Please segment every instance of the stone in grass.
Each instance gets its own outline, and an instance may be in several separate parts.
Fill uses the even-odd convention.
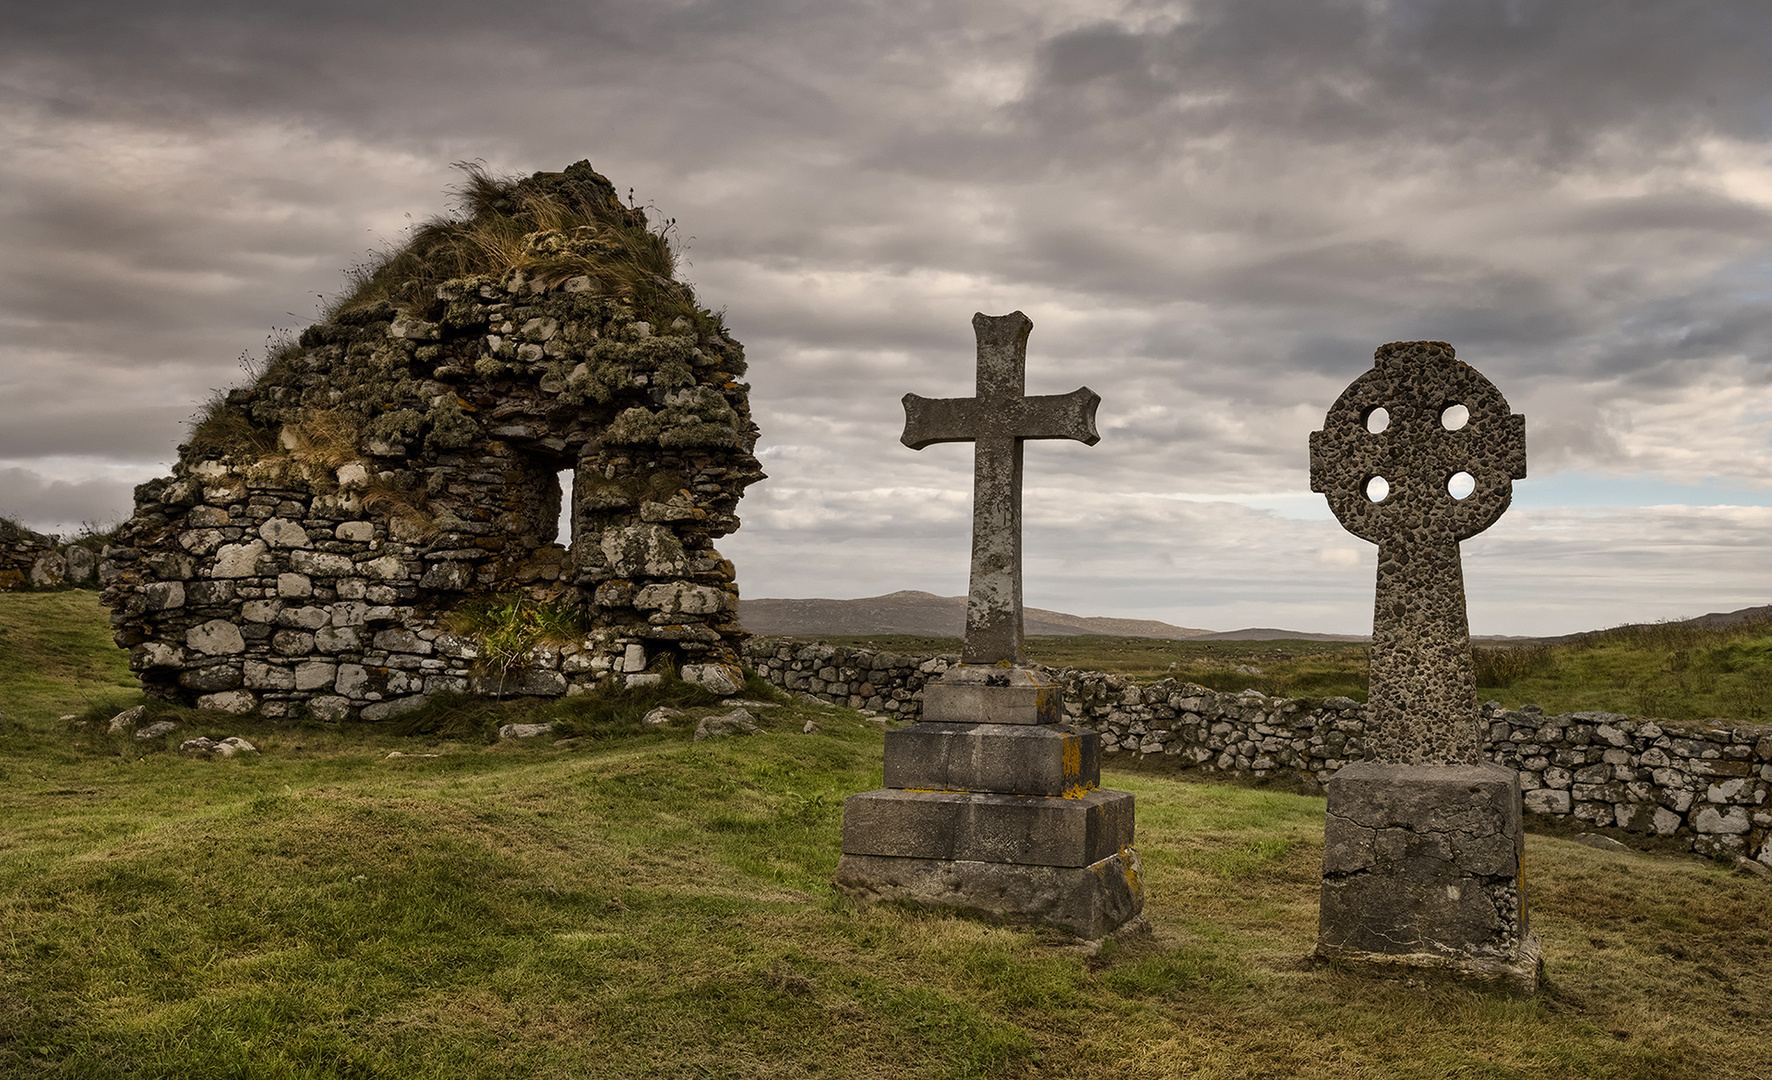
[[[499,729],[499,739],[519,739],[530,738],[548,734],[554,731],[556,725],[552,722],[534,724],[526,724],[514,723],[502,725]]]
[[[1581,833],[1574,838],[1577,843],[1599,850],[1611,852],[1630,852],[1634,849],[1614,839],[1597,833]]]
[[[188,756],[207,758],[215,757],[230,758],[238,754],[258,752],[257,747],[241,737],[234,736],[217,741],[204,737],[200,737],[186,740],[179,745],[179,752]]]
[[[734,694],[744,687],[744,677],[742,671],[734,665],[720,664],[692,664],[683,666],[678,673],[682,681],[700,686],[717,695],[724,696]]]
[[[659,729],[669,727],[676,718],[682,715],[680,710],[660,706],[648,712],[641,720],[642,726],[648,729]]]
[[[139,741],[145,741],[163,736],[177,729],[179,725],[175,721],[167,720],[160,720],[138,729],[134,733],[134,738]]]
[[[116,714],[109,723],[109,733],[114,735],[132,732],[135,728],[147,715],[147,706],[139,705]]]
[[[754,721],[754,717],[743,708],[736,708],[727,713],[704,718],[698,725],[692,741],[701,741],[709,738],[739,734],[752,735],[761,733],[761,729]]]

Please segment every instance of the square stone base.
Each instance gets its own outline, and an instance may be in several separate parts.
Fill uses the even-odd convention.
[[[1134,796],[1127,792],[1095,790],[1076,798],[1009,795],[984,792],[919,791],[882,789],[849,796],[845,801],[841,845],[845,854],[1081,868],[1098,862],[1131,845],[1134,837]]]
[[[1329,782],[1317,956],[1379,969],[1420,968],[1498,984],[1516,992],[1533,993],[1541,966],[1538,942],[1530,930],[1523,881],[1523,834],[1518,773],[1497,765],[1429,766],[1358,763],[1343,768]]]
[[[860,903],[893,902],[931,909],[957,911],[997,921],[1060,928],[1087,940],[1100,940],[1141,913],[1144,896],[1137,851],[1129,847],[1084,867],[1031,866],[979,861],[843,854],[834,883],[839,890]]]

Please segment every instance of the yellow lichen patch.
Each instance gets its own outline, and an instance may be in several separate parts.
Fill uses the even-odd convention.
[[[1066,735],[1063,740],[1062,763],[1063,774],[1066,778],[1080,776],[1082,769],[1082,740],[1080,736],[1074,735]]]
[[[1062,797],[1069,799],[1080,799],[1085,797],[1092,791],[1097,789],[1098,785],[1093,783],[1087,784],[1076,784],[1065,790]]]

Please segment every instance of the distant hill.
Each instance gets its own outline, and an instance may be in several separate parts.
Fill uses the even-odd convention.
[[[754,634],[801,637],[895,634],[956,638],[964,635],[966,597],[940,597],[923,591],[907,590],[874,597],[847,600],[825,599],[760,599],[739,601],[740,623]],[[1025,608],[1024,631],[1030,635],[1078,636],[1091,635],[1149,638],[1167,640],[1265,640],[1281,638],[1316,640],[1365,640],[1361,635],[1314,634],[1266,628],[1216,632],[1148,620],[1077,616],[1038,608]]]
[[[1360,635],[1305,632],[1266,627],[1260,628],[1249,628],[1232,631],[1201,634],[1192,639],[1204,641],[1225,640],[1256,640],[1260,641],[1281,639],[1321,641],[1368,641],[1371,635]]]

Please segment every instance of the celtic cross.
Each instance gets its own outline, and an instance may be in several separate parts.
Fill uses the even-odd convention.
[[[1379,547],[1369,693],[1374,722],[1367,735],[1366,761],[1395,764],[1475,764],[1482,758],[1459,544],[1495,523],[1511,503],[1512,481],[1526,476],[1525,417],[1513,413],[1497,388],[1442,342],[1398,342],[1377,349],[1374,366],[1344,390],[1310,440],[1311,490],[1323,493],[1344,528]]]

